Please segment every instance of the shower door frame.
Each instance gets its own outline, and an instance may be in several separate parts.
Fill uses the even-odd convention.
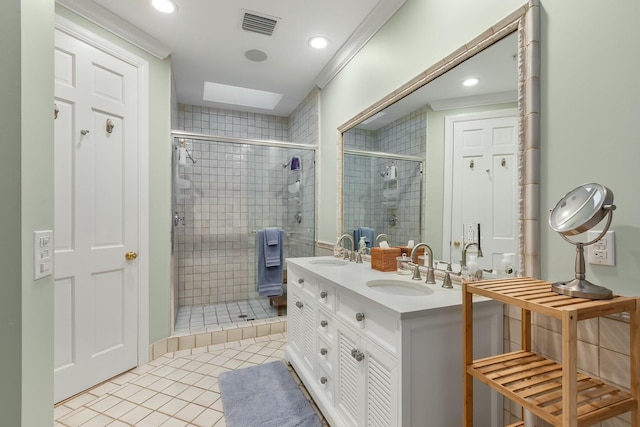
[[[176,139],[183,139],[203,141],[213,143],[228,143],[291,149],[308,150],[314,151],[314,160],[317,156],[318,148],[318,144],[307,144],[274,140],[245,138],[189,132],[178,130],[171,130],[171,138],[172,150]],[[173,272],[171,277],[170,310],[171,336],[174,334],[176,310],[175,292],[177,284]],[[318,169],[316,166],[314,180],[314,206],[317,206],[318,194]],[[314,218],[314,233],[313,242],[314,248],[317,244],[317,218]],[[172,186],[172,215],[175,208],[174,204],[173,183]],[[171,230],[172,242],[174,238],[175,227],[171,226]],[[172,243],[172,263],[175,263],[175,255]],[[314,216],[317,214],[317,208],[315,208]],[[173,268],[178,268],[175,264]]]

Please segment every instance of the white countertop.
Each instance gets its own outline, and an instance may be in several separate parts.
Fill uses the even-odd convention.
[[[335,285],[349,290],[381,305],[399,314],[401,318],[415,317],[422,314],[426,311],[458,306],[462,306],[462,297],[461,286],[454,283],[452,289],[441,288],[442,280],[436,277],[436,284],[424,284],[426,275],[422,273],[422,278],[419,282],[411,279],[412,275],[400,275],[395,272],[382,272],[371,268],[371,264],[365,261],[361,265],[349,261],[347,265],[313,264],[319,260],[341,260],[341,258],[327,257],[306,257],[302,258],[287,258],[285,262],[299,267],[329,281]],[[395,295],[371,288],[366,285],[369,280],[398,280],[409,283],[412,287],[418,284],[428,288],[434,292],[429,294],[412,296]],[[474,296],[474,303],[488,301],[486,298]]]

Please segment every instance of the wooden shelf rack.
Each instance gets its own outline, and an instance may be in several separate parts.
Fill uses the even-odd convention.
[[[593,300],[560,295],[552,291],[550,282],[527,278],[516,278],[500,280],[463,283],[463,324],[464,396],[463,427],[473,427],[473,377],[483,382],[553,426],[564,427],[588,426],[619,415],[631,411],[633,427],[640,427],[640,412],[638,408],[640,383],[640,298],[616,296],[608,300]],[[623,312],[630,313],[630,392],[624,391],[577,371],[577,325],[579,321]],[[473,309],[472,298],[474,293],[521,308],[522,318],[522,344],[520,350],[473,361]],[[538,313],[562,320],[562,362],[558,363],[531,352],[531,312]],[[524,425],[520,422],[509,427],[520,427]]]

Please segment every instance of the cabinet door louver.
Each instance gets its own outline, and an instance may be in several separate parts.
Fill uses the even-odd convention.
[[[367,426],[374,427],[384,427],[392,425],[392,398],[391,394],[392,388],[391,372],[377,360],[369,355],[368,368],[367,407]]]
[[[359,389],[358,384],[360,376],[358,362],[352,357],[351,352],[357,346],[347,337],[341,333],[339,335],[339,365],[338,404],[341,409],[351,420],[353,425],[357,425],[358,415],[359,399],[357,393]]]
[[[304,325],[303,336],[302,336],[304,348],[303,350],[305,362],[308,363],[310,368],[313,369],[314,362],[315,358],[315,337],[314,333],[315,325],[314,313],[307,304],[303,310]]]
[[[303,337],[303,332],[302,313],[300,309],[294,304],[300,300],[296,294],[292,294],[294,303],[293,303],[289,313],[288,314],[291,318],[291,322],[288,322],[289,340],[294,347],[295,347],[297,352],[302,355],[302,351],[301,344]]]

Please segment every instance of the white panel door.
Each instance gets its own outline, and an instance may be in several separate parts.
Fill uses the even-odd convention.
[[[516,116],[510,116],[473,120],[462,120],[453,122],[453,140],[451,204],[451,232],[449,242],[450,259],[457,263],[461,257],[461,249],[464,242],[462,225],[466,223],[481,223],[481,245],[484,258],[478,258],[478,266],[489,269],[498,267],[503,253],[515,253],[517,258],[518,246],[517,173],[518,165],[517,152],[518,120]],[[458,247],[454,242],[461,242]]]
[[[138,79],[135,67],[60,31],[55,30],[55,92],[58,115],[55,121],[55,240],[54,396],[56,403],[137,365],[138,315],[138,262],[125,259],[125,253],[138,251],[138,107]],[[110,133],[107,128],[108,120],[113,126]]]

